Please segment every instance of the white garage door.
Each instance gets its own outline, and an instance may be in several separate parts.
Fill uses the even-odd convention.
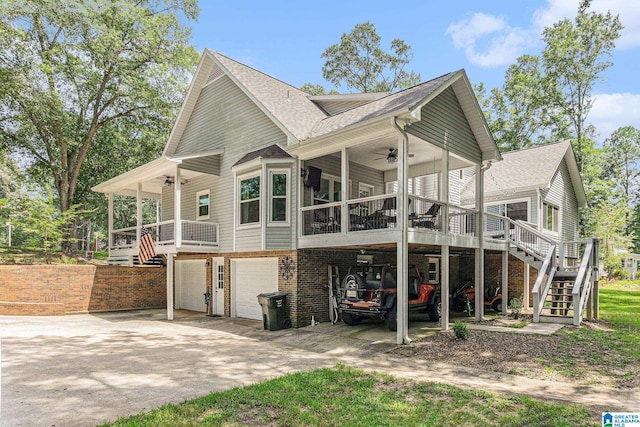
[[[262,320],[262,309],[257,298],[258,294],[278,291],[278,258],[252,258],[250,259],[231,259],[232,279],[232,293],[234,294],[235,306],[235,316],[240,317],[258,320]]]
[[[175,260],[176,273],[175,308],[200,312],[206,312],[206,306],[204,296],[206,292],[206,275],[207,269],[206,264],[206,260]]]

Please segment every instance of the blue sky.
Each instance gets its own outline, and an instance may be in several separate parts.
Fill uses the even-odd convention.
[[[457,0],[448,2],[424,1],[405,3],[352,0],[315,2],[273,0],[269,1],[254,1],[200,0],[201,13],[198,23],[192,23],[194,45],[200,50],[209,48],[298,87],[307,82],[332,87],[322,78],[321,69],[324,62],[320,56],[325,48],[338,42],[342,34],[350,31],[356,24],[368,21],[373,23],[382,38],[382,44],[386,49],[393,38],[401,38],[412,47],[414,58],[409,68],[421,74],[423,81],[464,67],[473,84],[483,82],[488,89],[502,85],[506,68],[520,55],[525,53],[538,54],[543,46],[540,40],[542,29],[565,17],[574,18],[579,0]],[[589,120],[597,129],[600,143],[618,127],[630,125],[640,128],[640,84],[636,74],[640,68],[640,0],[592,0],[592,10],[617,12],[625,28],[613,56],[614,66],[607,71],[594,90],[595,99]]]

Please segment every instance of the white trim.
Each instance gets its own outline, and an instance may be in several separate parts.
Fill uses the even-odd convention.
[[[268,193],[266,199],[268,201],[267,212],[267,226],[279,226],[286,227],[290,226],[291,220],[290,216],[291,206],[291,169],[268,169],[268,180],[267,178],[268,185],[267,189]],[[273,193],[273,175],[282,175],[286,175],[286,193],[284,197],[286,202],[285,221],[273,221],[273,202],[274,198]],[[277,196],[277,198],[281,198],[284,196]]]
[[[504,215],[507,216],[507,209],[506,205],[516,203],[527,202],[527,217],[526,221],[531,223],[531,217],[532,201],[531,197],[525,197],[519,198],[497,201],[489,202],[484,203],[484,211],[487,212],[487,208],[492,206],[505,205],[505,211]]]
[[[205,190],[201,190],[196,193],[196,220],[206,220],[210,219],[211,201],[211,192],[209,188]],[[208,200],[207,207],[207,215],[200,215],[200,207],[205,205],[200,205],[200,196],[206,195]]]
[[[561,227],[562,223],[561,212],[561,207],[554,203],[542,199],[541,209],[543,214],[540,217],[540,229],[545,232],[550,233],[554,235],[561,235]],[[545,209],[545,205],[550,206],[556,210],[557,214],[557,229],[555,230],[547,228],[547,209]],[[553,217],[552,220],[553,223]]]
[[[258,170],[253,172],[241,175],[236,175],[236,188],[234,204],[237,210],[236,217],[236,229],[243,229],[261,227],[262,219],[262,194],[263,186],[262,171]],[[259,204],[258,210],[259,214],[258,222],[252,222],[244,224],[242,223],[241,200],[241,182],[257,177],[260,179],[260,195],[256,198],[251,199],[243,202],[253,201],[257,200]]]

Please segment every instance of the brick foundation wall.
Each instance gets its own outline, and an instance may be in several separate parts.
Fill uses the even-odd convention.
[[[135,309],[166,307],[166,269],[157,267],[95,266],[60,265],[18,265],[14,266],[0,266],[0,315],[54,315]]]

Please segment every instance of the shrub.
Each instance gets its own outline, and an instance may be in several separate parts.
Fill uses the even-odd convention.
[[[522,311],[522,301],[518,298],[514,298],[510,301],[509,308],[513,314],[515,319],[519,319],[518,318]]]
[[[469,335],[469,331],[467,326],[466,323],[460,321],[456,321],[453,327],[454,333],[457,339],[467,339]]]

